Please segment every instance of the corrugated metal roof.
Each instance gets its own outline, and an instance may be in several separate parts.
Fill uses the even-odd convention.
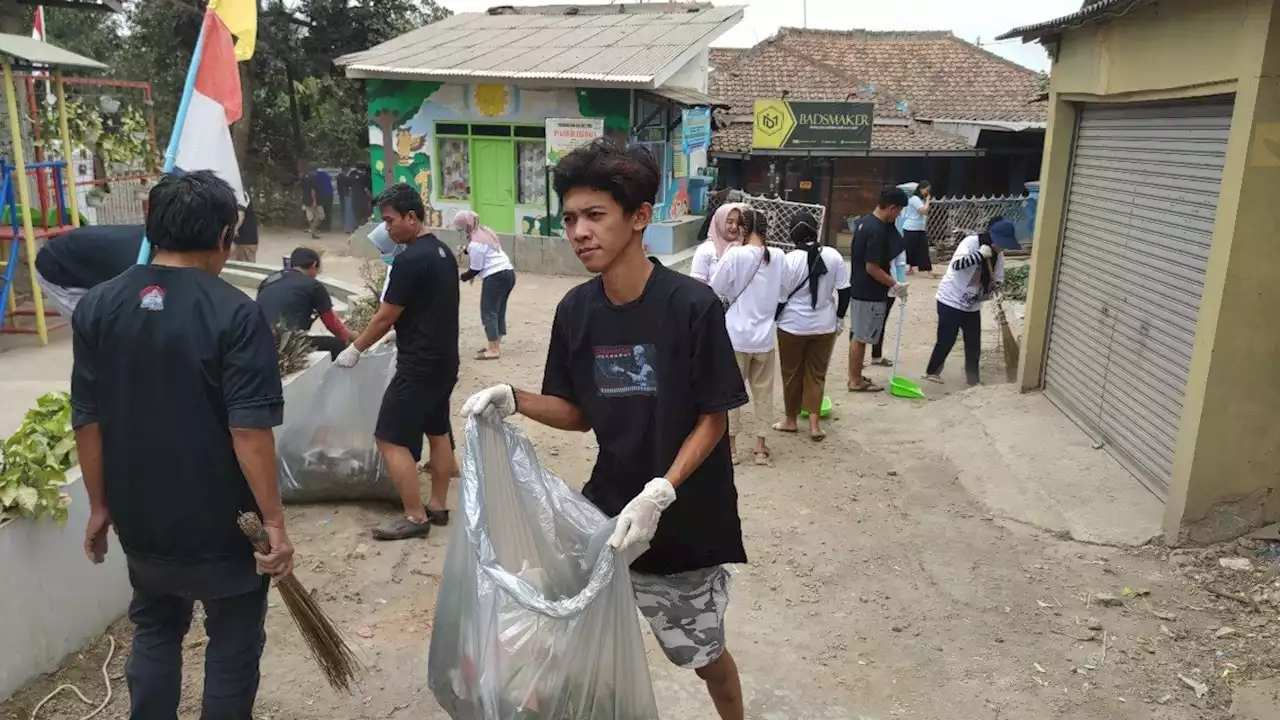
[[[513,14],[463,13],[415,30],[366,50],[338,58],[336,64],[345,68],[349,77],[435,80],[446,81],[463,79],[577,81],[653,88],[742,18],[743,8],[673,3],[629,5],[581,6],[571,15],[565,6],[516,8]]]
[[[29,64],[57,67],[75,67],[95,69],[108,69],[106,65],[95,60],[30,37],[10,34],[0,34],[0,53]]]
[[[1099,0],[1095,2],[1087,3],[1076,13],[1040,23],[1016,28],[997,37],[997,40],[1020,38],[1027,42],[1051,35],[1092,22],[1122,15],[1132,10],[1152,4],[1159,0]]]
[[[694,89],[664,86],[650,91],[653,94],[689,107],[704,106],[716,108],[729,108],[728,104],[711,96]]]

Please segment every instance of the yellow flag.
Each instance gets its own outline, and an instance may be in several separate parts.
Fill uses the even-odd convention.
[[[257,24],[257,13],[256,0],[209,0],[208,6],[236,38],[235,51],[237,61],[245,61],[252,57],[255,48]]]

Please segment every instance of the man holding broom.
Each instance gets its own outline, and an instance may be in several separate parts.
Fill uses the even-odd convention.
[[[727,412],[748,400],[726,327],[723,306],[710,287],[647,258],[641,237],[652,216],[660,175],[652,155],[642,148],[623,149],[602,138],[567,155],[554,169],[554,190],[560,197],[566,235],[586,269],[600,275],[570,291],[556,308],[541,394],[498,385],[471,396],[462,409],[465,416],[491,412],[503,418],[518,412],[549,427],[574,431],[595,430],[600,452],[583,494],[607,514],[619,518],[610,544],[630,560],[637,603],[669,660],[703,678],[721,719],[742,720],[744,707],[737,667],[725,644],[725,615],[728,599],[728,564],[746,562],[727,432]]]
[[[231,253],[238,222],[237,198],[229,185],[209,170],[164,177],[150,192],[146,233],[156,252],[152,264],[135,266],[88,292],[74,312],[71,402],[77,447],[90,509],[84,549],[93,563],[101,563],[107,551],[108,530],[114,526],[126,556],[134,596],[128,612],[136,630],[125,670],[134,720],[176,718],[181,691],[182,645],[197,599],[205,609],[207,642],[202,717],[249,720],[256,697],[270,577],[292,573],[293,553],[278,492],[272,428],[282,422],[283,398],[271,329],[254,301],[217,276]],[[256,556],[236,522],[244,511],[261,514],[270,550]]]

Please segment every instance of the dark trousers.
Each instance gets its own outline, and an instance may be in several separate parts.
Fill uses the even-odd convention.
[[[873,360],[882,358],[884,340],[887,338],[887,324],[893,308],[896,298],[889,297],[887,303],[885,316],[881,331],[881,341],[872,346],[872,352],[871,356]]]
[[[970,385],[976,385],[980,382],[979,371],[981,324],[981,311],[965,312],[939,302],[937,305],[939,318],[936,343],[926,370],[928,375],[936,375],[940,373],[947,357],[954,345],[959,333],[963,332],[966,379]]]
[[[251,720],[259,683],[259,664],[265,643],[268,582],[264,579],[253,592],[216,599],[202,599],[208,643],[205,650],[204,683],[201,720]],[[184,596],[144,593],[136,589],[128,614],[135,627],[131,652],[124,668],[131,699],[130,720],[177,720],[182,684],[182,644],[191,622],[194,599]]]
[[[331,335],[308,335],[309,340],[316,350],[330,352],[332,359],[336,359],[346,345],[343,341]]]
[[[480,304],[481,318],[487,339],[492,343],[507,335],[506,317],[509,297],[517,279],[513,270],[504,270],[485,278],[482,282]]]

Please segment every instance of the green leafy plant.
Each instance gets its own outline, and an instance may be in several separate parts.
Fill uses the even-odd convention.
[[[1017,301],[1026,301],[1030,265],[1024,263],[1005,268],[1004,279],[1002,291],[1005,299]]]
[[[359,272],[367,294],[353,298],[349,301],[347,314],[345,323],[350,331],[357,334],[363,331],[368,325],[379,307],[382,290],[388,270],[388,266],[380,260],[366,260],[360,268]]]
[[[37,519],[48,516],[61,524],[66,522],[69,496],[60,489],[67,483],[66,471],[77,463],[69,395],[61,391],[40,396],[35,406],[27,412],[20,428],[0,445],[0,517],[26,517]]]

